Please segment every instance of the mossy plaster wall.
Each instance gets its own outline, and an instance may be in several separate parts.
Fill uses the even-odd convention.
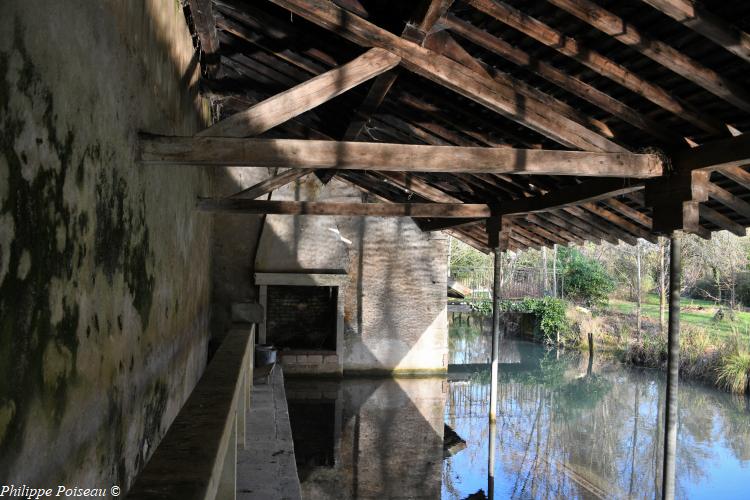
[[[210,303],[210,260],[211,218],[193,211],[196,196],[210,194],[210,177],[199,168],[149,169],[133,162],[137,131],[190,135],[208,118],[208,106],[196,96],[197,67],[189,32],[179,3],[161,0],[106,1],[70,0],[66,2],[27,0],[7,3],[0,21],[0,482],[39,486],[65,483],[87,487],[118,484],[125,488],[144,464],[203,371],[205,365]]]

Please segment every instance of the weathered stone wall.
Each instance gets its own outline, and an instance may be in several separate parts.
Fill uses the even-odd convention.
[[[205,367],[208,334],[211,218],[193,211],[196,196],[209,194],[209,177],[198,168],[146,168],[133,162],[138,131],[190,135],[207,118],[207,107],[196,97],[197,63],[180,2],[163,0],[28,0],[4,3],[0,23],[0,481],[4,484],[99,486],[118,484],[125,488],[147,460]]]
[[[256,261],[256,271],[309,273],[337,271],[348,273],[347,284],[340,289],[344,303],[343,370],[347,372],[441,371],[447,364],[447,324],[446,301],[447,279],[447,238],[440,233],[423,233],[410,218],[349,217],[297,217],[273,215],[266,218]],[[336,179],[324,186],[312,174],[300,182],[275,192],[272,199],[300,200],[360,201],[360,191]]]
[[[212,251],[212,304],[211,329],[213,336],[211,347],[215,349],[232,324],[231,307],[232,302],[258,302],[258,291],[252,279],[257,244],[264,217],[260,216],[216,213],[212,216],[214,220]],[[228,196],[237,192],[243,188],[253,185],[272,174],[269,169],[261,168],[256,169],[233,167],[217,172],[214,178],[214,190],[217,196]]]

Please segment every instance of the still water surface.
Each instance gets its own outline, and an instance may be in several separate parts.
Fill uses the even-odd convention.
[[[447,378],[347,379],[340,381],[286,381],[300,477],[305,498],[443,498],[450,499],[481,498],[487,492],[489,371],[480,365],[489,361],[489,322],[473,316],[468,325],[464,316],[462,322],[453,321],[450,329],[451,371]],[[664,377],[657,371],[628,368],[596,357],[591,364],[586,354],[548,350],[537,344],[509,338],[501,347],[495,478],[495,498],[654,498],[659,495],[664,389]],[[680,383],[677,470],[677,498],[750,498],[750,405],[748,401],[698,384]],[[466,442],[466,448],[443,459],[443,423],[453,428]]]

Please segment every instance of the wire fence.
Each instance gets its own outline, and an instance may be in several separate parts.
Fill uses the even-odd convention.
[[[554,295],[563,288],[560,277],[556,286],[551,272],[545,273],[543,268],[525,267],[518,267],[510,269],[503,269],[501,285],[501,297],[505,299],[518,299],[528,297],[542,297],[548,295]],[[487,301],[492,299],[493,281],[493,270],[490,266],[483,268],[451,268],[450,277],[467,291],[464,300],[471,302]]]

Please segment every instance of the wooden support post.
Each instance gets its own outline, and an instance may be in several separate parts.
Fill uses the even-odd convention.
[[[491,423],[496,421],[498,374],[498,357],[500,337],[500,306],[502,282],[502,252],[508,248],[510,224],[501,217],[492,217],[487,219],[487,230],[489,238],[489,246],[493,249],[494,257],[493,280],[493,294],[492,343],[491,366],[491,388],[489,418]]]
[[[490,410],[489,413],[490,422],[496,422],[497,400],[498,376],[498,364],[500,333],[500,307],[502,280],[502,251],[499,246],[493,249],[494,255],[493,282],[493,307],[492,330],[491,380]]]
[[[492,217],[487,220],[487,230],[489,238],[489,244],[494,254],[493,281],[493,302],[491,368],[491,379],[489,413],[489,424],[490,428],[488,454],[488,491],[490,498],[494,498],[494,476],[496,449],[495,445],[498,379],[498,365],[500,334],[500,306],[502,283],[502,252],[508,245],[510,233],[510,225],[507,220],[500,217]]]
[[[675,469],[677,436],[678,390],[679,368],[680,302],[681,256],[681,240],[673,234],[670,240],[670,273],[669,296],[667,379],[666,392],[665,428],[662,490],[662,499],[673,500],[675,492]]]
[[[683,231],[697,234],[703,237],[708,237],[708,231],[699,224],[699,204],[708,200],[708,179],[709,173],[704,171],[689,171],[647,183],[645,194],[645,203],[653,208],[652,227],[653,233],[667,235],[675,231]]]

